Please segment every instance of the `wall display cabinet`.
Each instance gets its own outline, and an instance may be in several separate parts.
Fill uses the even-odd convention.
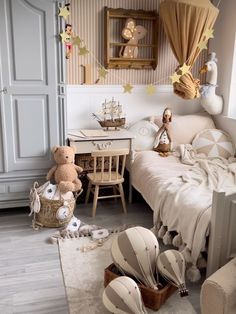
[[[105,7],[104,22],[104,62],[105,68],[122,68],[145,69],[149,68],[156,69],[157,65],[157,44],[158,16],[156,11],[133,10],[121,9],[122,8],[114,9]]]
[[[56,145],[65,143],[65,115],[66,109],[64,89],[64,56],[63,48],[59,41],[59,33],[63,23],[62,19],[57,20],[58,12],[58,3],[52,0],[0,0],[1,7],[0,14],[0,123],[0,208],[28,205],[29,191],[34,181],[44,182],[47,171],[52,164],[51,148]]]

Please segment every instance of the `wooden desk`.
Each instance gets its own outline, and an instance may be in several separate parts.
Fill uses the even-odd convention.
[[[76,154],[90,154],[93,150],[114,149],[127,148],[130,150],[129,167],[129,202],[133,201],[132,200],[132,175],[131,166],[134,159],[134,154],[133,143],[134,135],[127,130],[123,129],[115,131],[105,131],[109,136],[101,137],[80,137],[69,135],[68,138],[68,145],[74,148]],[[72,132],[72,130],[69,130],[68,133]]]

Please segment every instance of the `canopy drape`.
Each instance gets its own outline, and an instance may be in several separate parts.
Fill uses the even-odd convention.
[[[207,0],[164,0],[159,7],[159,13],[163,21],[164,29],[171,46],[173,52],[181,67],[185,63],[190,66],[191,69],[201,50],[198,45],[201,41],[206,40],[205,31],[209,29],[212,29],[218,14],[219,10]],[[199,89],[199,85],[200,83],[198,79],[194,79],[190,71],[180,77],[180,83],[176,82],[173,84],[175,93],[185,99],[192,99],[200,96]],[[178,71],[177,67],[176,71]]]

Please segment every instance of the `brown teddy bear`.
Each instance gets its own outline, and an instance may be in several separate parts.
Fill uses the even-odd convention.
[[[55,181],[58,185],[59,189],[61,193],[65,193],[69,191],[76,192],[82,189],[82,184],[78,177],[78,173],[82,172],[84,170],[79,166],[75,165],[74,162],[75,153],[73,148],[68,146],[55,146],[52,150],[53,155],[57,165],[50,169],[47,175],[47,180],[50,180],[54,176]]]

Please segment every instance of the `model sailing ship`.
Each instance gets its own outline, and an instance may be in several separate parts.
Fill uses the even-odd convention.
[[[122,110],[122,105],[118,102],[113,99],[115,98],[112,98],[112,100],[107,102],[105,98],[105,102],[102,105],[102,110],[96,113],[97,114],[93,113],[93,115],[97,120],[101,126],[101,127],[106,128],[108,129],[112,127],[116,129],[124,125],[126,120],[124,116],[124,114]]]

